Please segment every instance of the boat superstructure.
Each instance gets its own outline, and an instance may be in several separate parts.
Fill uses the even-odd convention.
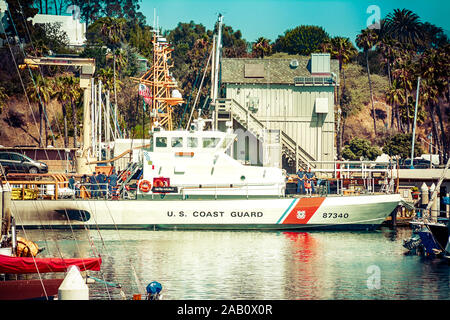
[[[204,120],[199,118],[194,124],[197,130],[152,131],[150,148],[141,149],[135,156],[135,161],[142,160],[143,172],[141,184],[146,181],[152,186],[147,190],[138,187],[138,194],[145,196],[152,195],[155,187],[159,187],[158,182],[159,177],[170,180],[170,185],[176,186],[177,190],[171,190],[171,194],[179,194],[185,198],[191,196],[198,195],[214,197],[221,196],[239,196],[243,197],[252,196],[265,196],[280,197],[284,196],[286,183],[285,175],[281,169],[275,168],[244,165],[227,154],[236,137],[232,130],[222,131],[203,130]]]

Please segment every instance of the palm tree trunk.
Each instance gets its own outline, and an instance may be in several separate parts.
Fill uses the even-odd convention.
[[[67,148],[68,146],[68,136],[67,119],[67,110],[65,102],[64,104],[63,102],[62,107],[64,122],[64,147]]]
[[[440,139],[437,128],[434,116],[435,107],[434,104],[430,104],[430,115],[431,119],[433,136],[435,140],[435,143],[434,143],[436,151],[438,152],[440,161],[442,163],[443,161],[440,144]]]
[[[44,116],[45,132],[45,147],[49,146],[48,145],[48,135],[49,121],[46,108],[46,105],[44,105]]]
[[[43,116],[42,106],[39,102],[39,116],[40,120],[39,131],[39,147],[42,148],[42,132]]]
[[[395,119],[395,112],[396,106],[394,103],[391,107],[391,131],[394,127]]]
[[[441,142],[442,146],[442,150],[444,153],[443,159],[443,163],[446,163],[448,158],[448,152],[447,135],[446,135],[444,126],[441,112],[440,107],[440,105],[437,105],[436,108],[436,112],[439,120],[441,132],[441,136],[442,138]]]
[[[73,144],[74,148],[77,148],[77,120],[75,107],[75,103],[72,101],[71,100],[72,112],[72,120],[74,128],[74,137]]]
[[[406,86],[406,81],[405,83],[405,98],[406,104],[407,120],[407,132],[409,133],[411,128],[409,107],[408,100],[408,92]]]
[[[346,120],[343,116],[342,118],[341,133],[339,139],[340,137],[340,141],[341,145],[342,146],[344,138],[345,128],[345,122]]]
[[[338,113],[337,118],[338,116],[337,123],[337,142],[336,140],[337,148],[337,159],[340,160],[341,158],[341,148],[342,144],[341,133],[342,129],[341,128],[341,120],[342,122],[341,109],[339,105]]]
[[[374,124],[374,130],[375,136],[377,136],[376,121],[376,116],[374,107],[373,96],[372,86],[371,84],[370,73],[368,51],[366,51],[366,62],[368,75],[368,79],[370,92],[372,108],[372,113]]]
[[[391,73],[390,68],[390,60],[388,60],[387,65],[388,73],[389,87],[391,87],[392,83]]]

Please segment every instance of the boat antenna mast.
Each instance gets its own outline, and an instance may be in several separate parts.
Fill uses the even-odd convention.
[[[214,38],[213,45],[215,48],[213,58],[212,78],[211,99],[211,103],[213,107],[212,122],[213,130],[217,129],[217,102],[219,90],[219,72],[221,59],[222,41],[222,36],[223,16],[220,12],[218,15],[218,27],[217,34]]]
[[[153,62],[151,68],[146,71],[140,78],[132,78],[132,80],[139,83],[139,88],[140,94],[144,96],[144,100],[149,106],[151,128],[161,127],[167,130],[173,130],[173,107],[181,104],[185,102],[181,96],[177,88],[177,82],[168,70],[173,67],[173,63],[169,64],[171,60],[171,54],[173,50],[167,41],[159,32],[158,26],[151,31],[153,31]]]

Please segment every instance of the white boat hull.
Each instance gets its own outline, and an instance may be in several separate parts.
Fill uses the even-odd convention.
[[[101,228],[159,228],[182,229],[301,229],[305,228],[346,229],[365,229],[378,226],[386,219],[402,200],[399,194],[387,195],[342,196],[269,199],[189,200],[46,200],[12,201],[12,210],[16,217],[17,224],[25,227],[36,228],[47,226],[69,228],[89,226]]]

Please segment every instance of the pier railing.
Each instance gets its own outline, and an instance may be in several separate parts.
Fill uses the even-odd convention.
[[[396,167],[395,163],[391,162],[361,161],[313,161],[317,169],[311,168],[311,171],[316,173],[317,178],[324,178],[330,181],[335,181],[338,194],[346,194],[351,193],[356,189],[360,189],[364,192],[375,192],[377,188],[382,192],[390,193],[394,192],[395,181],[394,180],[394,171]]]

